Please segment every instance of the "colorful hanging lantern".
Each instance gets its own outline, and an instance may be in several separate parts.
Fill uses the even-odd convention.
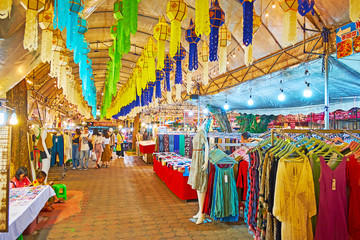
[[[169,55],[169,53],[166,57],[165,62],[165,66],[164,70],[165,74],[165,87],[166,91],[170,92],[171,91],[170,78],[170,73],[173,69],[174,65],[174,63],[171,59]]]
[[[218,38],[219,28],[224,24],[225,20],[225,14],[223,10],[221,8],[219,4],[218,0],[215,0],[212,4],[212,5],[209,11],[210,18],[210,22],[211,30],[209,42],[209,50],[210,48],[209,57],[210,61],[215,61],[217,60],[218,46]]]
[[[248,45],[252,44],[253,28],[253,18],[254,4],[255,0],[239,0],[241,3],[243,7],[243,44],[246,46],[250,46]]]
[[[144,50],[144,54],[148,61],[148,68],[149,76],[149,80],[151,83],[155,82],[156,78],[155,65],[155,58],[157,54],[157,46],[154,42],[152,37],[150,37],[148,42]]]
[[[197,36],[199,36],[202,34],[209,35],[210,31],[210,26],[209,7],[209,1],[207,0],[196,0],[195,7],[195,31]]]
[[[170,28],[166,22],[164,16],[163,16],[159,19],[159,23],[154,27],[154,34],[153,34],[155,38],[158,42],[157,41],[158,53],[158,57],[157,68],[158,70],[162,70],[164,68],[165,50],[165,42],[170,36]]]
[[[360,18],[360,2],[357,0],[349,0],[349,15],[352,22],[357,22]]]
[[[297,41],[297,14],[299,3],[298,5],[298,0],[282,0],[278,3],[284,12],[284,16],[283,23],[284,27],[283,34],[283,43],[286,45],[295,44]]]
[[[122,15],[123,7],[123,1],[121,0],[116,0],[114,4],[114,6],[113,15],[116,20],[122,20],[123,18],[123,13]]]
[[[197,70],[198,68],[198,55],[197,44],[200,40],[200,37],[197,36],[195,32],[195,27],[191,18],[190,21],[189,27],[186,31],[186,40],[189,44],[189,61],[188,68],[190,71]]]
[[[181,21],[185,19],[186,17],[187,11],[187,7],[186,3],[182,0],[170,0],[167,5],[167,15],[169,18],[171,22],[171,31],[170,46],[170,50],[169,52],[171,57],[174,57],[178,50],[180,44],[181,38]]]
[[[78,33],[83,34],[85,34],[88,30],[87,24],[87,20],[83,18],[79,17],[78,20]]]
[[[248,66],[252,64],[253,62],[253,45],[252,43],[247,46],[245,46],[244,51],[244,61],[246,66]],[[261,22],[261,17],[256,14],[255,9],[253,12],[253,34],[251,35],[255,35],[255,34],[258,30],[260,28]]]
[[[0,19],[4,19],[10,16],[12,5],[12,0],[1,0],[0,3]]]
[[[225,23],[220,27],[219,36],[219,45],[220,49],[219,50],[219,73],[221,74],[226,72],[227,56],[227,47],[231,42],[231,34],[228,30]]]
[[[45,4],[45,0],[21,0],[20,2],[22,6],[26,9],[26,18],[25,29],[23,45],[25,49],[27,49],[30,51],[36,50],[38,45],[38,30],[37,13],[42,10],[44,9]]]
[[[202,61],[203,71],[203,85],[207,85],[208,84],[209,76],[208,77],[209,71],[208,65],[209,55],[209,48],[205,41],[199,53],[200,57]]]
[[[164,72],[161,70],[156,70],[156,93],[155,97],[158,98],[162,98],[161,81],[163,80],[164,76]]]
[[[47,10],[42,11],[39,15],[39,26],[41,27],[42,31],[41,53],[41,58],[42,62],[49,62],[50,64],[51,58],[52,43],[53,33],[52,29],[53,13],[53,8],[51,4],[50,5]]]
[[[176,62],[175,80],[176,94],[176,99],[180,100],[181,98],[181,86],[183,82],[182,73],[182,60],[184,60],[186,56],[186,51],[182,46],[180,43],[180,47],[177,52],[175,56],[174,55],[174,59]]]
[[[314,7],[315,1],[313,0],[298,0],[299,8],[298,6],[298,11],[301,16],[305,16],[306,14],[310,12],[311,12],[313,16],[314,14]]]

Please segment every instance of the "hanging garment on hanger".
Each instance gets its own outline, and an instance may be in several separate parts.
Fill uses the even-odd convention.
[[[347,164],[347,175],[349,194],[349,214],[348,218],[349,230],[350,239],[355,240],[360,240],[360,203],[359,205],[360,199],[360,164],[354,156],[350,156],[349,159],[350,160]]]
[[[248,173],[249,163],[245,160],[241,160],[238,165],[238,171],[237,184],[236,184],[239,189],[240,187],[240,201],[246,201],[246,197],[248,186],[247,181],[247,177]]]
[[[179,135],[175,135],[174,138],[174,152],[178,154],[179,154],[179,143],[180,145]]]
[[[53,135],[53,145],[51,155],[51,167],[55,165],[56,161],[56,157],[58,154],[59,159],[59,163],[61,167],[64,163],[64,138],[62,135],[58,136],[57,135]]]
[[[181,156],[185,156],[185,135],[180,135],[179,138],[179,153]]]
[[[203,209],[203,213],[206,214],[210,216],[211,212],[212,200],[214,186],[215,170],[216,170],[214,165],[211,163],[209,163],[209,167],[208,184]]]
[[[165,134],[164,137],[164,152],[169,152],[169,135]]]
[[[311,167],[308,160],[302,157],[297,159],[287,159],[283,158],[280,160],[277,172],[273,210],[273,214],[278,220],[282,222],[281,233],[281,239],[302,240],[306,239],[310,240],[313,239],[312,227],[310,218],[316,214],[316,204],[315,200],[313,179]]]
[[[169,135],[169,152],[174,152],[174,135]]]
[[[341,163],[333,170],[329,167],[322,156],[320,156],[321,169],[320,182],[319,208],[315,236],[315,240],[320,240],[324,239],[331,240],[349,240],[347,222],[347,206],[346,183],[346,157],[344,157]]]
[[[190,158],[192,157],[192,136],[190,135],[185,135],[185,157]]]
[[[164,135],[158,135],[159,148],[159,152],[164,152]]]

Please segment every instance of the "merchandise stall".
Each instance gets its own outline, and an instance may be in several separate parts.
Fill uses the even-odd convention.
[[[139,144],[139,150],[140,152],[143,156],[143,160],[147,163],[153,163],[153,153],[155,152],[156,142],[152,141],[141,141],[137,143]]]

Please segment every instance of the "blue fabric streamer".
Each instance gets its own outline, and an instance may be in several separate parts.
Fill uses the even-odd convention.
[[[306,14],[310,12],[311,12],[313,16],[314,14],[314,4],[315,4],[314,0],[298,0],[298,5],[299,3],[298,10],[298,11],[301,16],[305,16]]]
[[[163,80],[164,76],[164,72],[161,70],[156,70],[156,93],[155,97],[157,98],[161,98],[162,97],[161,86],[161,81]]]
[[[176,62],[175,79],[175,84],[182,84],[182,65],[181,61],[185,59],[186,53],[185,49],[180,45],[180,47],[174,57],[174,59]]]
[[[253,34],[253,6],[254,2],[250,2],[246,1],[244,2],[243,3],[243,42],[245,46],[250,46],[248,45],[252,44]]]

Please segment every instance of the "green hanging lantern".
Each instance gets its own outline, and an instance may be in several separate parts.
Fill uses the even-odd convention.
[[[123,1],[121,0],[116,0],[114,4],[114,9],[113,14],[115,19],[118,20],[122,20],[123,18]]]

